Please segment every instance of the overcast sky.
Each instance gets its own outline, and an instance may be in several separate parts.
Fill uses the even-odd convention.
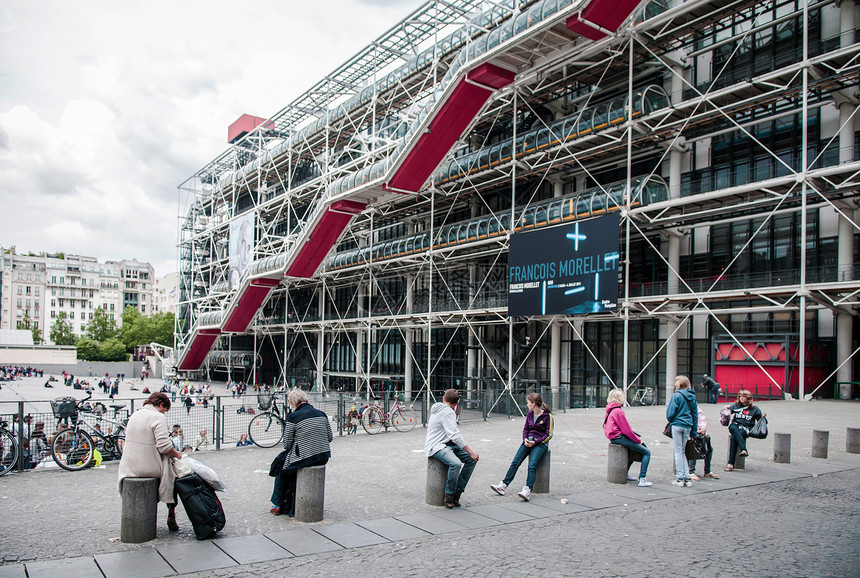
[[[346,0],[229,2],[222,0],[147,1],[141,2],[42,0],[1,0],[0,11],[0,245],[24,252],[61,251],[106,259],[135,258],[153,263],[158,277],[176,270],[178,185],[226,149],[227,126],[244,113],[268,118],[419,5],[420,0]]]

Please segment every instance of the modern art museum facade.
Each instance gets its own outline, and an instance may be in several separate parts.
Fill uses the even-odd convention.
[[[207,371],[214,376],[338,390],[394,389],[408,397],[453,386],[471,393],[509,388],[517,398],[527,390],[545,388],[557,405],[602,405],[609,387],[654,386],[661,402],[676,375],[712,374],[730,394],[745,386],[759,397],[851,396],[857,367],[855,318],[860,285],[855,265],[858,238],[860,33],[856,30],[857,8],[852,0],[744,2],[599,0],[483,1],[426,2],[362,50],[268,120],[243,115],[229,130],[229,148],[181,184],[180,270],[176,360],[179,371]]]

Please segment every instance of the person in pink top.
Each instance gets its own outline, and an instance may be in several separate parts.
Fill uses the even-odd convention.
[[[638,484],[641,488],[653,485],[646,480],[646,476],[651,454],[650,450],[646,447],[639,436],[631,428],[622,409],[624,400],[622,390],[614,388],[609,394],[607,399],[606,414],[604,422],[604,432],[610,443],[623,446],[634,452],[642,455]],[[628,481],[637,481],[628,473]],[[628,460],[628,470],[634,461]]]

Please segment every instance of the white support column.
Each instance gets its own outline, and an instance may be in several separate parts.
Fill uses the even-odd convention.
[[[321,324],[318,339],[316,357],[316,379],[317,391],[324,391],[323,385],[324,381],[323,377],[324,365],[324,324]],[[318,291],[318,310],[321,320],[324,321],[325,317],[325,286],[320,284]]]
[[[840,26],[841,40],[840,44],[843,49],[854,44],[855,16],[855,0],[842,0],[839,2],[840,8]]]
[[[355,334],[355,368],[356,376],[355,380],[356,388],[356,392],[360,391],[363,379],[363,346],[365,334],[362,328],[357,328]],[[363,303],[365,292],[365,286],[360,282],[357,291],[357,314],[360,319],[365,316]],[[369,400],[369,389],[367,393]]]
[[[414,332],[411,327],[404,330],[404,336],[405,348],[404,355],[404,401],[408,402],[412,400],[413,370],[414,342]],[[411,316],[413,312],[414,300],[414,278],[410,276],[406,276],[406,302],[407,314]]]
[[[676,332],[678,321],[674,319],[666,319],[665,323],[666,339],[666,375],[665,379],[666,401],[670,398],[674,390],[674,381],[678,373],[678,336]],[[667,258],[669,265],[667,281],[667,294],[676,294],[679,290],[679,278],[677,274],[680,264],[680,234],[676,231],[670,231],[668,235],[668,253]]]
[[[564,182],[560,180],[553,181],[553,197],[556,198],[562,197],[564,193]]]
[[[475,379],[477,371],[477,341],[473,333],[468,327],[464,327],[468,331],[467,344],[467,358],[466,379],[467,399],[474,399],[473,392],[476,389],[475,384]],[[473,263],[469,263],[469,289],[470,309],[476,294],[477,274],[477,266]]]

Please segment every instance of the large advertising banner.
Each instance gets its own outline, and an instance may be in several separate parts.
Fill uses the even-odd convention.
[[[228,265],[230,290],[239,285],[252,261],[253,255],[255,221],[253,211],[231,222],[229,234],[229,258]]]
[[[532,232],[513,234],[510,239],[509,255],[508,316],[531,316],[565,314],[570,315],[607,312],[617,309],[618,293],[619,242],[620,215],[614,213],[605,216]]]

